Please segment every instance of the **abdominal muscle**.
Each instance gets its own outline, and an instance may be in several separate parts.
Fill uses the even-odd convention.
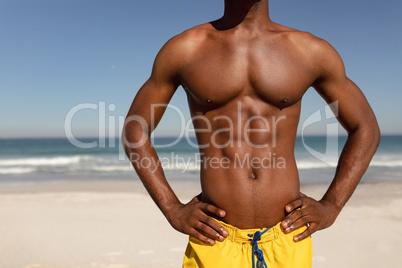
[[[206,126],[193,121],[195,129],[203,129],[204,131],[196,133],[198,142],[204,147],[200,147],[201,159],[201,183],[202,191],[201,200],[225,210],[226,214],[222,221],[242,229],[272,227],[285,218],[285,206],[300,196],[300,189],[298,173],[294,157],[294,146],[299,112],[297,106],[293,112],[291,108],[286,113],[280,112],[287,115],[286,120],[282,120],[274,129],[271,121],[264,125],[256,119],[247,126],[246,120],[256,115],[245,109],[241,115],[226,111],[233,111],[233,109],[213,111],[204,115],[211,123],[210,131],[206,132]],[[248,126],[259,131],[245,131],[229,133],[229,125],[223,120],[214,120],[213,117],[217,114],[227,114],[233,121],[231,128]],[[266,118],[274,118],[269,111],[261,115]],[[267,131],[263,130],[265,125]]]
[[[226,216],[220,220],[242,229],[271,227],[283,220],[285,213],[285,206],[293,200],[299,197],[299,180],[296,166],[293,157],[286,158],[286,167],[280,168],[257,167],[254,160],[254,168],[250,167],[248,160],[254,157],[243,153],[243,157],[237,157],[245,162],[241,162],[235,159],[224,161],[219,165],[216,159],[214,164],[204,164],[208,161],[211,161],[212,157],[209,160],[202,162],[201,173],[202,201],[212,204],[226,211]],[[209,154],[204,154],[202,158],[207,159]],[[270,151],[271,159],[271,165],[274,160]]]

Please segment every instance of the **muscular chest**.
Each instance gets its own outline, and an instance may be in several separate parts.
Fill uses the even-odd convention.
[[[220,106],[239,96],[244,95],[254,96],[269,104],[282,108],[289,106],[298,101],[314,80],[314,70],[297,51],[293,51],[288,48],[273,47],[258,43],[244,44],[218,45],[207,47],[199,53],[196,58],[184,67],[181,74],[183,86],[192,100],[200,105],[214,104]]]

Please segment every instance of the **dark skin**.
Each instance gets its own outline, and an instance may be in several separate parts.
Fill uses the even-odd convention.
[[[173,228],[211,245],[226,238],[228,232],[211,217],[216,218],[242,229],[270,227],[281,221],[282,227],[286,233],[310,224],[304,232],[294,237],[294,241],[300,241],[317,231],[331,226],[361,179],[379,143],[380,133],[374,114],[361,91],[346,75],[342,60],[333,47],[325,41],[312,35],[274,23],[270,20],[268,12],[268,1],[225,0],[225,15],[219,20],[194,27],[169,40],[156,57],[151,76],[138,92],[128,113],[123,135],[123,142],[128,156],[135,154],[145,159],[150,159],[157,163],[158,157],[150,141],[150,135],[161,119],[164,112],[164,107],[152,108],[152,104],[168,104],[178,87],[182,86],[186,92],[200,151],[205,158],[201,170],[202,193],[186,204],[181,203],[167,182],[162,167],[157,164],[144,169],[136,160],[132,163],[144,185]],[[313,87],[329,104],[337,101],[337,118],[348,133],[348,140],[341,154],[333,182],[321,200],[316,200],[300,193],[299,178],[294,156],[294,147],[301,106],[301,100],[308,87]],[[252,163],[268,156],[274,156],[283,163],[263,168]],[[216,165],[211,159],[225,159],[225,167]],[[244,165],[239,166],[235,159],[245,160]],[[128,143],[141,145],[131,147]]]

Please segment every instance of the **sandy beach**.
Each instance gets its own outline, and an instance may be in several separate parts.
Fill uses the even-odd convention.
[[[79,182],[46,184],[26,186],[0,186],[0,267],[5,268],[88,268],[180,267],[188,237],[173,230],[143,188],[139,182],[108,182]],[[377,184],[361,184],[332,227],[313,235],[314,251],[313,268],[351,267],[397,267],[402,260],[401,226],[402,220],[402,183],[379,183]],[[191,183],[174,183],[172,186],[182,201],[186,202],[200,192],[199,185]],[[301,188],[303,192],[317,199],[324,193],[326,186],[309,186]]]

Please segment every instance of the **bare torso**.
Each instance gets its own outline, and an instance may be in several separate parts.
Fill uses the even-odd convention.
[[[218,32],[210,23],[191,29],[187,34],[192,36],[194,49],[191,58],[182,70],[180,76],[181,82],[187,94],[191,114],[203,161],[201,167],[202,200],[225,210],[227,214],[223,220],[240,228],[252,228],[275,225],[285,217],[284,206],[299,196],[299,178],[294,156],[294,147],[301,106],[301,98],[314,81],[316,77],[315,69],[309,60],[308,50],[303,45],[306,33],[296,31],[279,25],[273,30],[255,33],[241,33],[233,29]]]
[[[192,28],[174,37],[165,44],[155,59],[151,75],[137,93],[129,110],[125,121],[122,138],[125,151],[142,182],[151,196],[173,228],[210,245],[214,245],[216,240],[223,242],[228,234],[226,229],[210,217],[220,217],[224,221],[240,228],[259,228],[272,226],[282,220],[281,227],[287,233],[308,225],[304,232],[294,236],[294,241],[300,241],[307,238],[317,231],[331,226],[344,205],[350,197],[367,168],[380,140],[380,133],[375,116],[362,92],[346,75],[342,59],[333,47],[327,42],[310,34],[279,25],[269,20],[268,1],[225,0],[225,12],[221,19]],[[299,121],[302,96],[311,85],[328,104],[336,102],[335,112],[340,123],[348,133],[348,138],[340,157],[332,183],[322,198],[317,200],[301,194],[297,167],[295,162],[294,153],[297,126]],[[183,205],[167,181],[157,154],[149,136],[161,120],[167,106],[180,84],[185,89],[202,158],[201,169],[202,194]],[[144,158],[149,165],[142,165]]]

